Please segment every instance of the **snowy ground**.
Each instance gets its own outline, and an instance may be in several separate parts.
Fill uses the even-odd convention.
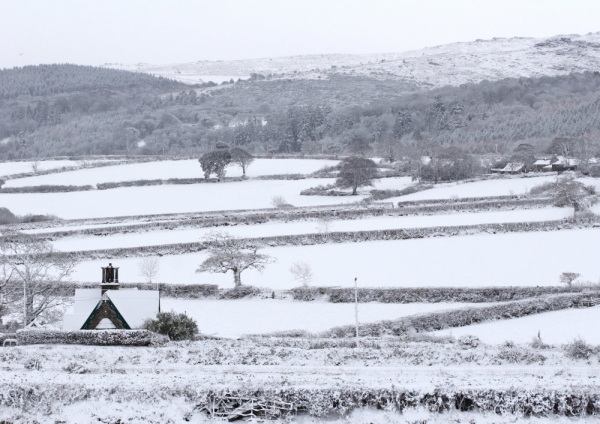
[[[7,368],[0,376],[0,385],[15,391],[27,388],[30,393],[43,393],[43,399],[37,404],[31,402],[26,409],[2,407],[0,419],[22,415],[25,419],[14,422],[70,423],[113,423],[117,422],[140,423],[191,423],[209,422],[204,414],[193,410],[202,394],[210,390],[241,389],[245,391],[257,391],[291,387],[298,387],[310,390],[325,389],[347,390],[374,389],[393,390],[397,388],[433,393],[437,387],[451,391],[468,390],[542,391],[579,389],[594,393],[598,378],[598,367],[571,367],[566,373],[564,368],[520,366],[484,367],[363,367],[333,366],[329,367],[251,366],[178,366],[171,363],[178,356],[175,350],[154,351],[164,364],[158,366],[153,359],[151,366],[127,366],[119,364],[126,358],[137,355],[138,362],[146,362],[141,349],[111,350],[111,361],[105,369],[86,361],[86,367],[92,371],[84,374],[66,373],[61,368],[90,355],[94,361],[99,355],[94,351],[78,349],[77,356],[64,351],[64,347],[56,347],[52,353],[66,361],[54,369],[42,362],[42,370],[25,371],[20,363],[20,370]],[[500,415],[452,412],[436,414],[410,410],[402,414],[358,410],[348,418],[329,416],[317,419],[306,416],[291,421],[301,423],[341,422],[348,423],[476,423],[480,424],[526,422],[533,424],[550,423],[597,422],[597,417],[528,419],[519,415]],[[33,353],[40,347],[33,346],[24,348]],[[53,392],[57,398],[49,398]],[[274,421],[281,424],[288,421]]]
[[[202,333],[221,337],[236,338],[246,334],[262,334],[290,330],[305,330],[311,332],[319,332],[327,330],[335,326],[347,325],[355,323],[354,304],[335,304],[324,302],[295,302],[291,300],[265,299],[215,300],[191,300],[164,298],[161,301],[161,310],[168,311],[184,312],[196,320]],[[490,304],[439,303],[390,304],[374,302],[359,304],[359,322],[366,323],[394,319],[410,315],[458,308],[466,306],[486,306]]]
[[[494,179],[463,183],[462,182],[456,183],[440,184],[431,189],[403,196],[384,200],[393,202],[435,199],[445,199],[458,198],[479,197],[502,196],[525,194],[533,187],[548,181],[554,181],[557,176],[538,176],[540,177],[520,178],[512,178]]]
[[[519,343],[528,343],[540,332],[543,342],[549,344],[558,345],[570,342],[577,338],[581,338],[587,342],[596,345],[600,344],[600,333],[597,326],[600,321],[600,306],[589,308],[571,309],[549,312],[507,320],[485,323],[435,332],[432,334],[439,335],[450,335],[459,337],[465,334],[476,335],[486,343],[495,344],[509,340]]]
[[[53,242],[54,247],[60,251],[78,251],[182,243],[199,241],[206,235],[215,230],[224,231],[235,236],[246,238],[317,233],[322,231],[317,221],[310,220],[286,223],[278,222],[269,222],[264,224],[231,226],[226,228],[221,227],[217,228],[212,227],[193,229],[153,231],[140,233],[114,234],[107,236],[96,236],[74,237],[59,239]],[[417,228],[439,226],[469,225],[491,223],[526,222],[556,220],[572,216],[571,208],[546,208],[540,209],[471,213],[457,213],[448,215],[383,217],[372,217],[354,220],[330,220],[330,231],[342,232],[408,228]]]
[[[581,273],[583,279],[597,281],[600,276],[596,247],[600,238],[600,228],[524,233],[496,234],[418,239],[268,248],[261,251],[276,258],[277,262],[268,266],[263,274],[250,270],[242,273],[242,283],[275,289],[288,289],[299,285],[292,279],[289,269],[295,261],[304,261],[312,267],[314,276],[313,286],[351,286],[356,276],[361,287],[408,287],[431,286],[456,287],[511,286],[539,286],[557,285],[559,275],[566,271]],[[206,257],[202,252],[173,256],[164,256],[160,259],[161,267],[160,280],[166,283],[191,284],[217,284],[223,288],[233,287],[232,274],[195,274],[195,270]],[[73,276],[75,281],[97,281],[100,266],[106,266],[107,259],[80,262]],[[121,267],[121,280],[127,282],[140,281],[137,271],[140,258],[112,260],[114,265]]]
[[[176,160],[171,161],[163,161],[117,165],[109,167],[85,169],[55,174],[22,178],[8,181],[5,187],[16,187],[40,185],[94,185],[100,183],[150,179],[191,178],[204,178],[202,170],[197,160]],[[305,159],[256,159],[247,170],[247,176],[252,177],[264,175],[301,173],[308,174],[327,166],[334,166],[340,161]],[[231,164],[227,169],[227,176],[234,177],[242,176],[241,168]]]

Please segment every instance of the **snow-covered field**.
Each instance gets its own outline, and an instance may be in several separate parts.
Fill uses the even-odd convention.
[[[476,197],[504,196],[525,194],[533,187],[541,184],[545,182],[554,181],[557,176],[538,176],[540,177],[520,178],[512,178],[494,179],[463,183],[462,182],[456,183],[441,184],[435,188],[395,198],[385,200],[394,202],[403,201],[461,198]]]
[[[597,281],[600,276],[597,254],[597,247],[600,240],[600,228],[591,229],[449,237],[289,247],[267,248],[261,251],[276,258],[277,262],[268,266],[263,274],[250,270],[242,273],[242,283],[275,289],[288,289],[300,285],[292,279],[289,269],[296,261],[304,261],[312,267],[314,276],[313,286],[351,286],[356,276],[361,287],[410,287],[431,286],[458,287],[559,285],[558,276],[565,271],[581,273],[584,279]],[[164,256],[160,259],[161,267],[160,280],[166,283],[191,284],[217,284],[223,288],[233,287],[232,274],[196,274],[195,270],[206,257],[202,252],[173,256]],[[80,262],[72,279],[79,281],[97,281],[99,266],[106,266],[106,259]],[[112,260],[114,266],[121,266],[121,281],[142,281],[137,274],[139,258]]]
[[[465,334],[476,335],[485,343],[496,344],[509,340],[518,343],[528,343],[540,332],[543,343],[558,345],[570,342],[575,339],[580,338],[591,344],[600,345],[600,333],[597,326],[600,321],[600,306],[590,308],[571,309],[549,312],[512,319],[438,331],[431,334],[438,335],[450,335],[459,337]]]
[[[448,215],[383,217],[371,217],[354,220],[333,220],[329,222],[329,231],[339,232],[377,230],[404,228],[419,228],[423,227],[469,225],[493,223],[525,222],[555,220],[565,218],[573,214],[570,208],[546,208],[540,209],[470,213],[457,213]],[[208,233],[216,229],[213,227],[193,229],[153,231],[141,233],[116,234],[108,236],[96,236],[74,237],[59,239],[53,242],[55,249],[62,251],[78,251],[182,243],[198,241]],[[288,223],[276,222],[252,225],[241,225],[217,229],[239,237],[247,238],[316,233],[321,231],[316,220],[308,220]]]
[[[55,174],[22,178],[8,181],[5,187],[17,187],[39,185],[94,185],[100,183],[147,179],[194,178],[204,178],[202,170],[197,160],[173,160],[142,163],[124,164],[101,168],[84,169]],[[306,174],[316,171],[326,166],[336,165],[339,161],[327,160],[299,159],[256,159],[247,170],[247,176],[252,177],[264,175],[301,173]],[[227,169],[227,176],[234,177],[242,176],[242,170],[238,166],[230,165]]]
[[[184,312],[196,320],[202,333],[221,337],[236,338],[246,334],[262,334],[280,331],[295,330],[305,330],[311,332],[321,332],[336,326],[354,324],[354,304],[316,302],[295,302],[291,300],[257,299],[222,300],[191,300],[164,298],[161,301],[161,310],[168,311]],[[441,303],[427,304],[414,303],[409,304],[364,303],[359,305],[359,322],[366,323],[394,319],[410,315],[458,308],[466,306],[487,306],[488,304]]]
[[[117,189],[62,193],[6,194],[0,194],[0,205],[9,208],[14,214],[53,214],[65,219],[90,218],[204,211],[270,208],[273,196],[279,195],[295,206],[307,206],[349,203],[361,200],[361,196],[338,197],[332,196],[300,196],[300,191],[316,185],[332,183],[332,179],[306,179],[304,180],[251,180],[240,182],[229,182],[186,185],[169,185],[121,188]],[[81,181],[70,181],[75,185]]]

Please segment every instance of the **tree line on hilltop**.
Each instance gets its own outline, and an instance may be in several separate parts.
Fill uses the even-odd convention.
[[[519,144],[530,144],[536,154],[546,152],[555,137],[588,138],[594,143],[600,135],[600,74],[596,72],[553,77],[510,79],[421,91],[402,81],[383,81],[362,77],[333,76],[326,80],[253,80],[191,86],[139,73],[73,65],[46,65],[0,70],[0,159],[99,154],[187,154],[200,156],[215,149],[218,142],[241,147],[252,153],[333,154],[376,155],[393,158],[435,150],[446,152],[450,147],[455,154],[511,153]]]

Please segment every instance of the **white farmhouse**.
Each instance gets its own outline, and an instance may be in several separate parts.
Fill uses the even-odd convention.
[[[118,268],[114,268],[110,265],[102,268],[102,282],[98,288],[86,289],[76,289],[75,297],[74,310],[72,314],[65,314],[63,324],[63,330],[76,330],[131,329],[140,328],[146,319],[155,318],[160,309],[160,299],[158,290],[121,289],[118,279]]]

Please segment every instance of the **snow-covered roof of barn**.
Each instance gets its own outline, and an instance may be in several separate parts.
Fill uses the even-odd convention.
[[[119,290],[108,290],[105,292],[127,322],[131,328],[139,328],[147,318],[155,318],[159,310],[159,292],[152,290],[121,289]],[[102,296],[102,288],[95,289],[76,289],[73,314],[64,314],[63,329],[68,330],[77,330],[81,328],[99,302]]]
[[[524,165],[523,163],[509,163],[501,170],[504,172],[512,172],[519,171],[523,169]]]
[[[546,166],[551,164],[551,160],[549,159],[539,159],[534,162],[534,165],[542,166]]]

